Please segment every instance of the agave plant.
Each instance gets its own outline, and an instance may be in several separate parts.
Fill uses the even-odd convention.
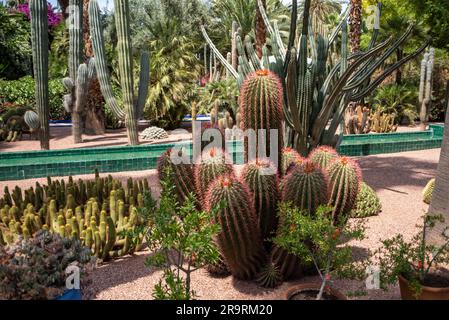
[[[415,52],[404,57],[378,73],[376,71],[382,68],[386,60],[406,41],[413,31],[413,25],[410,25],[406,32],[395,41],[391,37],[378,45],[380,10],[378,11],[372,37],[367,51],[348,54],[348,28],[347,24],[348,10],[343,14],[340,22],[333,32],[328,35],[319,33],[322,28],[314,25],[310,16],[311,0],[305,0],[302,18],[302,30],[297,33],[297,1],[293,1],[290,31],[288,45],[284,45],[277,23],[271,23],[264,9],[261,0],[257,1],[271,39],[271,48],[265,45],[262,60],[256,56],[251,38],[237,36],[239,55],[239,64],[238,69],[233,68],[221,54],[208,35],[204,27],[202,27],[203,36],[220,61],[241,86],[246,76],[259,69],[268,69],[276,73],[283,82],[284,92],[284,116],[286,125],[285,141],[287,145],[295,147],[301,154],[306,155],[318,145],[337,145],[340,138],[339,127],[342,122],[349,102],[357,102],[370,95],[391,73],[419,55],[429,45],[429,39]],[[338,42],[337,37],[340,43],[340,49],[335,51]]]

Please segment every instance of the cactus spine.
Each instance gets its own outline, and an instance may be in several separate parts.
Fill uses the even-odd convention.
[[[134,95],[132,50],[130,34],[129,17],[129,4],[128,0],[114,0],[115,12],[115,22],[117,31],[118,43],[117,47],[118,53],[120,81],[123,94],[124,112],[119,105],[113,94],[112,88],[107,67],[104,41],[99,8],[97,0],[91,0],[89,4],[89,21],[91,30],[93,51],[94,51],[96,60],[96,67],[102,93],[106,101],[117,118],[125,121],[127,129],[128,141],[130,145],[138,145],[137,121],[142,112],[148,94],[149,76],[149,56],[147,52],[143,52],[141,58],[141,72],[137,99]]]
[[[49,122],[48,79],[48,22],[47,18],[48,8],[46,0],[31,0],[30,3],[31,25],[31,33],[33,57],[33,62],[35,82],[37,113],[39,116],[40,129],[39,134],[41,149],[46,150],[50,149],[49,140]]]
[[[419,91],[419,102],[421,106],[420,110],[420,114],[421,128],[423,131],[427,129],[428,118],[428,114],[431,106],[433,74],[433,70],[435,61],[435,48],[430,48],[429,52],[425,54],[423,59],[421,63],[421,73]]]
[[[251,192],[256,211],[259,226],[264,240],[272,236],[277,227],[277,204],[280,198],[279,193],[279,184],[277,170],[272,163],[265,161],[256,161],[245,166],[242,173],[242,179],[248,186]]]
[[[252,161],[258,158],[270,157],[272,161],[278,168],[281,164],[281,153],[283,145],[282,123],[283,119],[283,99],[282,86],[278,77],[272,72],[265,70],[259,70],[249,75],[242,86],[240,98],[240,109],[242,116],[243,130],[255,129],[255,140],[251,138],[245,138],[245,157],[248,161]],[[277,134],[277,139],[273,142],[271,134],[271,130],[276,130]],[[277,153],[276,158],[272,153]],[[277,147],[274,151],[272,147]]]
[[[235,177],[221,176],[211,186],[207,194],[205,207],[208,212],[219,203],[226,202],[227,206],[221,209],[213,218],[222,228],[217,237],[217,241],[222,253],[231,272],[236,278],[243,279],[251,279],[255,277],[259,270],[259,266],[264,263],[265,257],[260,230],[258,226],[254,206],[247,186],[239,181]]]
[[[333,208],[332,215],[334,222],[339,223],[346,221],[354,206],[361,186],[362,175],[359,165],[354,161],[346,157],[342,157],[334,160],[330,165],[328,170],[329,184],[329,205]]]

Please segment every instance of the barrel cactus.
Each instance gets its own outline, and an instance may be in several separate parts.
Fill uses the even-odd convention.
[[[234,171],[232,163],[226,154],[224,150],[215,148],[209,150],[205,150],[202,154],[200,161],[201,160],[195,168],[195,183],[198,197],[203,200],[210,185],[219,177],[223,175],[234,175]]]
[[[317,148],[310,154],[310,156],[309,157],[311,161],[320,167],[325,170],[328,169],[329,164],[336,158],[338,157],[338,154],[336,150],[328,146],[321,146]]]
[[[288,252],[284,249],[274,245],[271,255],[271,260],[274,265],[278,268],[279,272],[284,280],[288,280],[298,278],[303,275],[303,268],[300,259],[296,256]]]
[[[319,167],[312,162],[307,160],[297,167],[281,181],[281,188],[282,200],[285,202],[290,202],[302,210],[306,210],[310,214],[314,214],[318,207],[327,203],[328,199],[328,192],[326,175]]]
[[[247,136],[245,139],[245,157],[247,161],[251,161],[257,158],[268,157],[279,167],[281,164],[281,155],[283,144],[283,131],[282,127],[283,119],[283,90],[282,85],[278,77],[273,73],[267,70],[258,70],[247,77],[242,86],[240,97],[240,110],[242,117],[242,126],[243,130],[255,129],[255,141],[251,141]],[[277,158],[272,157],[270,151],[272,145],[277,146]],[[277,130],[277,141],[271,141],[271,130]],[[267,131],[261,133],[262,129]],[[258,144],[263,141],[262,145]]]
[[[362,179],[361,169],[357,163],[347,157],[339,157],[332,162],[329,166],[328,172],[329,182],[329,192],[330,196],[329,201],[329,205],[333,208],[332,215],[334,222],[339,223],[347,219],[348,216],[351,212],[355,205],[358,194],[360,190]]]
[[[431,179],[428,183],[424,189],[422,193],[423,196],[423,200],[426,204],[430,204],[432,199],[434,189],[436,180],[435,179]]]
[[[263,239],[268,239],[277,228],[277,204],[280,198],[279,193],[279,181],[276,167],[271,162],[262,160],[260,161],[257,160],[248,164],[244,167],[241,175],[242,179],[248,186],[252,194],[258,220],[258,223],[262,233]]]
[[[268,288],[274,288],[281,284],[283,279],[283,277],[279,267],[274,263],[270,261],[267,265],[263,267],[262,271],[259,274],[256,279],[256,281],[261,287]]]
[[[171,180],[175,187],[175,191],[178,197],[178,199],[181,203],[185,201],[191,193],[195,193],[194,172],[192,164],[187,163],[176,163],[172,158],[173,153],[173,149],[168,149],[158,160],[158,166],[157,166],[159,178],[161,181],[166,179],[164,178],[168,171],[172,176]]]
[[[217,204],[222,203],[226,204],[213,216],[213,221],[221,226],[221,231],[217,236],[217,242],[223,256],[232,274],[237,278],[246,280],[254,278],[259,273],[259,267],[263,265],[266,259],[259,227],[257,223],[256,213],[249,189],[246,185],[233,176],[221,176],[211,185],[206,196],[205,205],[206,210],[210,212]]]
[[[281,173],[282,176],[285,176],[288,172],[289,171],[297,165],[299,165],[305,160],[297,151],[292,148],[284,148],[282,151]]]
[[[382,210],[382,206],[380,200],[374,190],[364,182],[361,184],[361,188],[356,201],[355,206],[351,213],[351,217],[358,218],[363,218],[377,215]]]
[[[140,135],[140,137],[144,140],[154,140],[167,139],[169,136],[167,132],[163,129],[158,127],[153,126],[144,130]]]

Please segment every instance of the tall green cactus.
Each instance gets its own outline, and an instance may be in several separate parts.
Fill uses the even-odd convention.
[[[333,208],[332,213],[332,217],[335,223],[339,224],[347,220],[357,200],[357,196],[361,188],[362,178],[361,170],[358,164],[354,161],[346,157],[341,157],[334,160],[330,165],[328,169],[329,187],[329,205]]]
[[[48,22],[47,18],[48,8],[46,0],[31,0],[30,3],[31,25],[31,34],[33,57],[33,65],[35,81],[35,85],[37,112],[39,119],[40,126],[39,135],[41,149],[47,150],[50,148],[49,137],[49,107],[48,74]]]
[[[241,175],[242,179],[248,186],[251,192],[256,211],[259,226],[264,240],[270,238],[277,227],[277,204],[280,199],[279,190],[279,181],[276,167],[270,161],[256,161],[248,164],[244,167]]]
[[[282,110],[283,98],[282,86],[278,77],[273,73],[267,70],[258,70],[248,76],[245,80],[241,90],[240,99],[240,110],[242,117],[242,124],[243,130],[249,131],[250,129],[254,130],[255,136],[245,137],[245,157],[247,161],[253,161],[258,158],[269,157],[278,168],[281,164],[283,141],[283,134],[282,130],[283,114]],[[277,134],[277,139],[273,142],[271,134],[273,133]],[[274,157],[273,152],[278,154]]]
[[[405,33],[393,43],[391,38],[380,44],[376,45],[379,32],[379,24],[376,25],[367,51],[348,55],[347,45],[347,26],[348,10],[342,15],[341,21],[329,37],[316,32],[324,28],[313,27],[310,18],[311,0],[305,0],[304,5],[302,32],[296,32],[297,22],[297,1],[292,1],[292,11],[290,33],[288,44],[284,45],[276,22],[271,23],[266,13],[261,0],[257,0],[260,12],[272,41],[270,51],[265,45],[262,58],[255,57],[253,48],[249,39],[245,39],[245,47],[238,35],[236,40],[239,54],[239,65],[237,69],[227,62],[212,42],[203,25],[201,30],[206,41],[217,57],[241,87],[245,78],[255,70],[262,68],[267,68],[279,76],[284,88],[284,118],[287,125],[285,136],[286,145],[294,147],[304,156],[320,144],[337,145],[340,137],[337,131],[342,121],[349,102],[357,102],[371,94],[384,79],[397,69],[420,54],[430,44],[430,38],[416,51],[393,64],[379,73],[375,71],[383,67],[384,63],[407,39],[413,31],[413,26],[409,27]],[[341,35],[341,46],[339,55],[334,50],[338,35]],[[295,44],[298,44],[299,56],[297,49]],[[376,14],[381,14],[379,9]],[[374,74],[376,78],[371,79]]]
[[[435,60],[435,48],[430,48],[429,52],[425,54],[423,59],[421,63],[421,73],[419,91],[420,114],[421,128],[423,131],[427,129],[428,115],[431,105],[433,78],[433,71]]]
[[[117,47],[119,63],[119,70],[121,85],[123,96],[124,112],[114,97],[110,81],[109,72],[107,67],[104,40],[99,8],[97,0],[91,0],[89,4],[89,20],[91,31],[93,49],[96,62],[97,73],[102,93],[105,99],[115,116],[126,123],[128,139],[129,145],[136,145],[139,143],[138,139],[137,122],[138,118],[142,113],[148,93],[149,79],[149,56],[148,52],[143,52],[141,58],[141,72],[137,99],[135,99],[134,90],[133,67],[133,62],[129,20],[129,0],[114,0],[115,12],[115,22],[117,31],[118,43]]]
[[[255,277],[260,269],[263,265],[266,259],[263,247],[261,233],[258,225],[254,206],[247,186],[239,181],[235,177],[221,176],[212,184],[206,197],[205,209],[212,213],[212,209],[219,203],[225,202],[227,206],[218,211],[212,219],[221,226],[221,231],[217,237],[217,242],[222,253],[231,272],[236,278],[243,279],[251,279]]]

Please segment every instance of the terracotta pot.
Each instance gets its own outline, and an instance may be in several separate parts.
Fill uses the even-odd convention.
[[[321,287],[321,283],[306,283],[302,284],[296,285],[292,287],[285,292],[284,297],[287,300],[291,300],[292,297],[297,294],[304,291],[308,291],[312,290],[317,292],[318,293]],[[333,288],[329,286],[326,286],[325,290],[326,294],[330,295],[336,298],[336,300],[348,300],[346,296],[338,290]]]
[[[408,280],[401,276],[398,277],[401,294],[401,298],[404,300],[449,300],[449,287],[443,288],[436,288],[424,286],[422,288],[422,293],[416,298],[415,293],[412,288],[410,288]]]

